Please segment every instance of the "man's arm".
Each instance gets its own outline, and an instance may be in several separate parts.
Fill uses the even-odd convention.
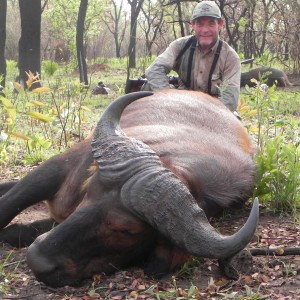
[[[176,58],[180,50],[180,46],[179,46],[177,41],[175,39],[168,47],[163,53],[159,55],[153,63],[146,69],[145,74],[148,81],[149,86],[150,90],[168,89],[170,88],[169,79],[167,75],[173,68]]]
[[[226,63],[224,71],[222,83],[220,89],[220,99],[231,111],[235,111],[237,107],[240,95],[240,91],[241,69],[241,63],[239,58],[237,54],[233,52],[229,52],[229,54],[226,60]]]

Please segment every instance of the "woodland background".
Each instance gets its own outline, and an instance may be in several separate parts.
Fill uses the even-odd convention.
[[[179,37],[191,34],[191,29],[189,21],[193,8],[200,1],[166,0],[83,0],[79,1],[47,0],[43,1],[35,0],[0,0],[0,74],[4,74],[1,83],[4,87],[6,70],[5,60],[13,60],[18,61],[19,73],[19,80],[27,80],[25,70],[41,74],[40,60],[50,60],[59,63],[65,63],[74,62],[74,68],[79,68],[80,74],[80,81],[88,85],[88,79],[86,73],[86,63],[102,60],[113,57],[120,58],[128,57],[128,76],[136,76],[137,59],[145,58],[145,67],[149,64],[148,60],[162,52],[171,41]],[[300,73],[300,0],[295,0],[216,0],[226,21],[226,25],[221,34],[223,38],[237,51],[242,59],[255,58],[257,63],[265,65],[280,65],[290,73]]]

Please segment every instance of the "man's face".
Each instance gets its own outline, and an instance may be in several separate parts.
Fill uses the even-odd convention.
[[[218,38],[220,29],[221,29],[224,23],[224,20],[222,19],[218,21],[216,18],[208,17],[201,17],[191,22],[192,26],[195,32],[195,35],[197,38],[201,48],[205,50],[209,49],[214,45]]]

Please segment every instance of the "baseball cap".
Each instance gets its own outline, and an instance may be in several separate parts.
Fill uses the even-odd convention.
[[[221,12],[219,8],[215,2],[213,1],[202,1],[196,5],[193,11],[192,18],[192,20],[194,20],[200,17],[211,17],[219,19],[221,19]]]

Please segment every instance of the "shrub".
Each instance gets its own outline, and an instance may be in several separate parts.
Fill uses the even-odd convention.
[[[14,87],[17,92],[11,95],[13,99],[9,99],[4,97],[0,97],[0,164],[4,164],[8,162],[15,163],[19,159],[18,150],[23,147],[19,145],[25,142],[25,154],[23,148],[22,159],[25,163],[34,164],[46,159],[50,156],[52,151],[56,153],[63,148],[68,147],[71,141],[70,136],[72,134],[80,140],[82,137],[81,126],[85,119],[85,112],[90,112],[90,109],[83,104],[87,91],[83,89],[80,84],[71,84],[69,81],[65,86],[61,79],[51,89],[47,87],[41,87],[31,90],[22,88],[23,86],[15,82]],[[28,88],[35,82],[39,81],[38,77],[29,72],[26,84]]]
[[[292,214],[293,219],[297,219],[296,210],[300,205],[300,147],[299,142],[300,122],[290,115],[286,115],[288,103],[282,104],[287,96],[285,91],[285,97],[280,97],[281,94],[276,91],[276,87],[267,87],[264,83],[264,79],[261,78],[256,87],[252,88],[247,87],[244,96],[247,99],[241,103],[240,111],[246,126],[256,143],[258,152],[256,156],[256,160],[258,169],[256,188],[254,192],[254,197],[259,197],[260,201],[269,204],[271,209],[277,212]],[[293,99],[293,108],[297,102],[300,106],[300,99]]]
[[[58,69],[58,64],[55,62],[48,60],[44,60],[42,63],[43,71],[47,74],[45,75],[52,76]]]

